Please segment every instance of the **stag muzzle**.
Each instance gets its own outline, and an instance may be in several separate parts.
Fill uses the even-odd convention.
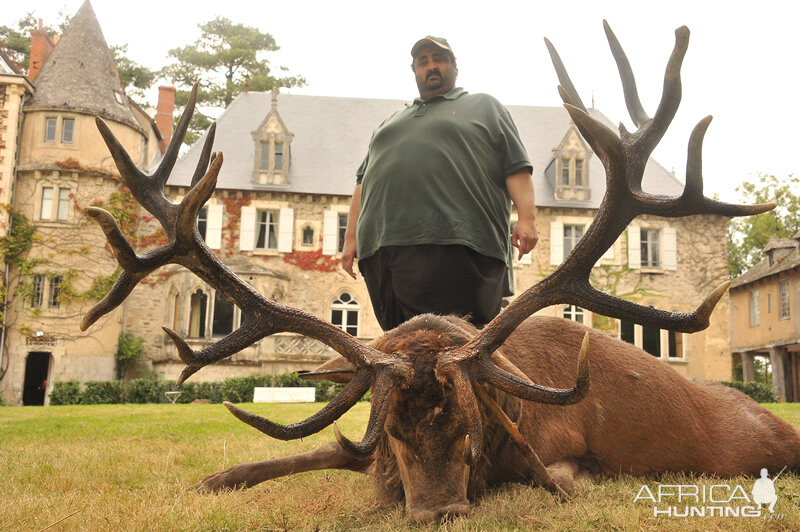
[[[464,514],[469,511],[469,501],[467,495],[470,467],[464,458],[469,457],[469,438],[462,439],[460,444],[456,444],[450,457],[446,459],[438,453],[437,448],[441,449],[444,445],[434,445],[430,453],[417,453],[402,442],[390,436],[389,443],[397,459],[405,497],[406,513],[410,519],[424,523],[434,522]]]

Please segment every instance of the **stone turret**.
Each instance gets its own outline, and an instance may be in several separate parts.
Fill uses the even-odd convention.
[[[36,77],[36,92],[26,106],[26,111],[45,109],[69,110],[81,113],[94,114],[141,129],[127,102],[114,61],[90,2],[86,0],[79,10],[70,21],[58,43],[48,55]]]

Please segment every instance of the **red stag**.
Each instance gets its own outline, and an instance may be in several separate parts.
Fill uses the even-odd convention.
[[[237,466],[204,478],[196,487],[207,490],[252,486],[268,479],[302,471],[335,468],[370,472],[381,500],[405,503],[409,517],[427,521],[468,511],[468,498],[484,487],[510,481],[536,481],[563,496],[576,481],[598,473],[610,475],[673,471],[733,475],[800,466],[800,437],[797,431],[739,392],[718,385],[693,383],[637,348],[567,320],[530,316],[547,305],[574,304],[596,313],[659,328],[693,333],[708,326],[709,313],[728,288],[725,282],[692,313],[675,313],[638,305],[597,290],[588,283],[591,269],[635,217],[644,214],[672,217],[706,214],[734,216],[762,213],[775,205],[735,206],[703,197],[700,147],[711,117],[700,120],[690,138],[686,185],[681,197],[664,197],[643,192],[641,185],[645,164],[675,115],[681,96],[680,68],[690,33],[684,26],[676,30],[676,43],[666,69],[662,99],[653,119],[643,111],[628,60],[607,24],[606,33],[622,79],[627,106],[637,130],[631,134],[621,125],[619,135],[588,114],[552,45],[547,41],[567,111],[606,169],[607,190],[596,217],[579,244],[553,273],[526,291],[480,332],[458,318],[421,315],[366,345],[331,324],[306,312],[271,301],[242,281],[206,247],[196,228],[197,212],[211,196],[224,158],[211,152],[215,127],[209,133],[189,192],[178,206],[166,200],[163,190],[194,107],[194,93],[160,167],[151,177],[140,172],[101,119],[96,122],[128,187],[145,208],[158,219],[166,231],[169,243],[140,256],[134,253],[110,213],[93,207],[89,213],[100,223],[124,271],[108,295],[83,318],[82,330],[120,304],[143,277],[168,262],[182,265],[239,305],[243,316],[241,327],[211,346],[195,352],[175,332],[165,327],[186,366],[179,383],[207,365],[227,357],[271,334],[287,331],[318,339],[342,355],[308,376],[349,383],[338,396],[309,419],[283,426],[225,403],[234,416],[272,437],[285,440],[305,437],[331,425],[372,388],[373,397],[367,430],[361,442],[352,442],[335,430],[337,441],[305,454]],[[593,369],[591,388],[587,352],[590,344]],[[578,347],[577,383],[573,374]]]

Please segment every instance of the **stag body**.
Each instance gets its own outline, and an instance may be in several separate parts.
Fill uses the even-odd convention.
[[[591,389],[580,403],[568,406],[529,403],[499,391],[492,394],[536,451],[556,481],[569,492],[579,481],[602,475],[682,472],[728,476],[758,473],[760,469],[800,468],[800,433],[742,393],[720,385],[690,381],[639,348],[562,318],[530,317],[510,335],[499,351],[532,380],[553,387],[568,387],[574,380],[574,355],[588,330],[593,369]],[[394,390],[382,435],[372,456],[356,459],[334,444],[303,455],[237,466],[204,479],[199,485],[209,490],[244,487],[299,470],[336,468],[368,472],[374,477],[376,492],[385,503],[405,502],[408,516],[423,522],[466,512],[471,499],[482,489],[508,482],[538,482],[528,456],[516,445],[495,418],[482,407],[484,434],[480,460],[473,466],[467,464],[469,451],[464,438],[469,422],[459,407],[456,390],[437,381],[434,370],[443,352],[469,342],[477,331],[464,321],[425,314],[406,323],[374,342],[371,347],[386,352],[404,352],[411,359],[415,376],[408,388]],[[345,374],[354,370],[344,358],[338,358],[320,368]]]

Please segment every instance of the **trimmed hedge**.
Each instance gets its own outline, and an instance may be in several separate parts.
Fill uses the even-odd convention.
[[[303,380],[295,373],[279,375],[258,375],[225,379],[223,382],[188,382],[177,388],[174,381],[146,378],[133,379],[128,382],[126,391],[121,380],[101,382],[88,382],[82,385],[76,380],[54,382],[50,397],[50,405],[103,404],[134,403],[138,404],[151,403],[169,403],[165,392],[175,390],[182,392],[175,402],[184,404],[200,399],[216,403],[227,401],[233,403],[251,402],[253,398],[253,388],[258,387],[315,387],[315,400],[319,402],[327,402],[343,389],[344,385],[321,381],[312,382]],[[369,400],[369,391],[362,400]]]
[[[719,383],[721,384],[736,389],[744,393],[760,403],[774,403],[778,401],[778,396],[772,385],[763,383],[755,382],[729,381],[724,381]]]
[[[69,381],[58,381],[54,382],[52,390],[50,394],[50,405],[63,405],[80,404],[80,397],[82,392],[80,383],[76,380],[71,380]]]

